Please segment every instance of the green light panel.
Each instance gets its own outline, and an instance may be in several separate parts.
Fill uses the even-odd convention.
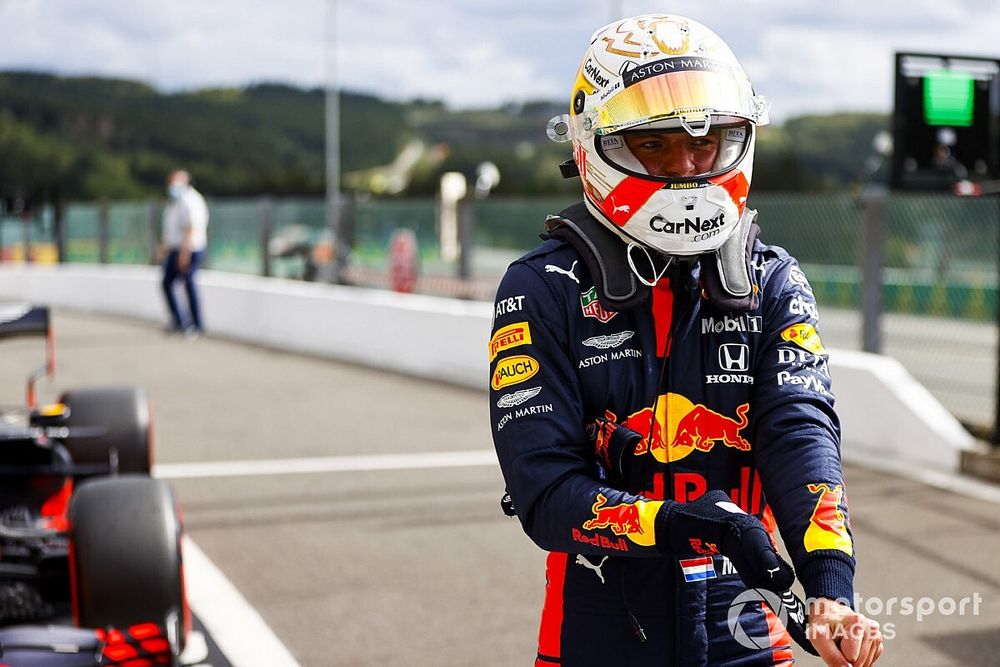
[[[928,125],[935,126],[967,127],[972,125],[973,119],[974,85],[973,77],[966,73],[947,70],[937,70],[927,74],[924,79],[924,120]]]

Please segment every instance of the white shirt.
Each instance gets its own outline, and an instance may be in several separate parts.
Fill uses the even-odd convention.
[[[181,197],[171,200],[164,209],[163,218],[162,241],[169,249],[177,249],[181,247],[188,229],[192,230],[191,251],[201,251],[205,249],[207,242],[207,227],[209,215],[207,206],[203,197],[195,188],[188,186]]]

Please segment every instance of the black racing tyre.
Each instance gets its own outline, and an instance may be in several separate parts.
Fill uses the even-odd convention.
[[[63,394],[59,401],[69,408],[67,423],[69,434],[63,441],[75,464],[95,464],[106,463],[110,460],[112,449],[117,453],[119,473],[149,474],[152,462],[152,446],[151,413],[148,398],[143,390],[131,387],[101,387],[70,390]]]
[[[136,624],[154,622],[164,627],[178,654],[183,647],[189,620],[183,586],[181,546],[182,525],[171,487],[166,481],[138,475],[124,475],[119,477],[95,479],[79,487],[72,499],[69,511],[74,605],[80,627],[104,628],[110,625],[122,630]]]

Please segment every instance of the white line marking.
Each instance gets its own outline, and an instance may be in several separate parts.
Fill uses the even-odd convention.
[[[465,451],[372,455],[356,455],[286,459],[268,459],[190,463],[157,464],[153,466],[153,476],[165,479],[183,479],[217,477],[305,474],[332,472],[345,472],[457,467],[498,465],[495,452],[491,450],[470,450]]]
[[[296,660],[258,614],[218,568],[209,559],[192,540],[185,536],[183,544],[184,572],[188,603],[192,610],[204,624],[213,639],[234,667],[250,667],[264,665],[271,667],[300,667]]]

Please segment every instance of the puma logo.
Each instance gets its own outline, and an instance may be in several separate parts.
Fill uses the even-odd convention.
[[[548,264],[544,267],[546,272],[553,272],[562,274],[567,276],[580,285],[579,279],[574,274],[575,267],[579,261],[574,261],[570,268],[567,270],[551,264]]]
[[[630,214],[630,205],[626,204],[624,205],[615,205],[614,197],[609,197],[609,201],[612,206],[612,210],[611,215],[613,216],[621,212],[626,214]]]
[[[602,584],[604,584],[605,580],[601,568],[609,556],[604,556],[600,562],[595,565],[582,555],[576,555],[576,563],[594,571]]]
[[[766,570],[772,579],[775,573],[779,571],[780,569],[779,567],[775,567],[775,568]]]

